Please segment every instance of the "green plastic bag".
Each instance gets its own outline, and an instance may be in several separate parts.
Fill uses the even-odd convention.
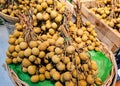
[[[112,64],[110,60],[101,52],[94,51],[90,51],[88,52],[92,60],[96,61],[96,62],[98,66],[98,75],[96,75],[100,78],[102,78],[100,79],[104,82],[107,78],[109,75],[112,68]]]

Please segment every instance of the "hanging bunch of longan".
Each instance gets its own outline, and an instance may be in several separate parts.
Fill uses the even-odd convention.
[[[94,27],[90,22],[86,22],[82,27],[78,28],[76,22],[75,23],[70,20],[67,20],[67,16],[65,5],[66,4],[57,0],[38,0],[35,9],[37,9],[37,13],[34,13],[34,9],[30,9],[30,14],[26,16],[25,14],[22,14],[18,17],[20,18],[20,22],[15,24],[16,29],[14,31],[10,36],[8,41],[10,45],[6,53],[7,55],[6,63],[9,64],[20,64],[23,72],[28,73],[31,77],[31,82],[36,83],[40,81],[44,81],[46,79],[52,80],[56,81],[55,86],[94,86],[103,84],[98,76],[97,78],[98,70],[96,62],[91,60],[89,54],[88,56],[87,51],[92,50],[100,51],[99,50],[99,45],[100,45],[96,38],[97,35],[94,29]],[[23,3],[23,1],[20,2]]]
[[[119,11],[120,7],[120,3],[119,0],[116,2],[115,1],[117,0],[113,0],[113,4],[114,3],[112,6],[112,0],[104,0],[103,2],[104,6],[100,7],[91,8],[91,11],[96,14],[97,17],[101,19],[105,22],[116,31],[119,32],[120,32],[120,9]]]

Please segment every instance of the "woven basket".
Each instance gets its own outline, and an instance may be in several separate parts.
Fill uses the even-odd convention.
[[[92,2],[87,2],[83,3],[82,10],[82,14],[85,19],[90,21],[90,22],[96,26],[96,29],[95,29],[98,34],[98,36],[99,40],[107,45],[109,49],[113,52],[117,51],[120,47],[120,33],[117,32],[110,27],[103,21],[101,19],[97,18],[95,14],[88,9],[92,7],[97,7],[97,5],[95,1],[90,1]]]
[[[15,23],[19,21],[20,20],[16,17],[12,17],[8,15],[1,12],[0,13],[0,17],[4,19],[9,22]]]
[[[117,67],[116,63],[115,58],[111,51],[107,49],[107,46],[102,43],[101,44],[100,48],[103,53],[109,58],[112,63],[113,64],[112,69],[109,76],[107,78],[103,83],[101,86],[115,86],[117,75]],[[16,86],[29,86],[29,85],[19,79],[15,72],[11,69],[5,64],[5,67],[6,69],[9,73],[10,77],[13,81]]]

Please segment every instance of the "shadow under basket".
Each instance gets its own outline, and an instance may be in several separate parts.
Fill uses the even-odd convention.
[[[110,50],[108,50],[107,46],[104,44],[102,42],[100,48],[102,52],[106,55],[111,62],[113,66],[112,65],[112,69],[109,75],[106,80],[105,80],[101,86],[115,86],[116,81],[117,77],[117,67],[114,55],[113,54]],[[9,68],[7,64],[4,64],[4,66],[8,72],[10,77],[14,83],[15,85],[16,86],[30,86],[28,84],[20,80],[16,74],[13,70]]]

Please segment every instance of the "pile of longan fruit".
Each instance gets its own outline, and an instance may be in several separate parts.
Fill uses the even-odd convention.
[[[118,1],[114,7],[114,9],[111,4],[111,0],[99,0],[102,2],[103,6],[99,7],[95,7],[90,9],[94,14],[95,12],[95,15],[103,21],[117,32],[120,32],[120,2]],[[113,8],[113,13],[112,11]]]
[[[101,85],[102,83],[101,79],[97,76],[98,72],[98,68],[96,62],[90,59],[90,57],[87,52],[91,50],[94,50],[99,51],[99,48],[100,44],[96,37],[97,35],[94,29],[94,27],[90,22],[86,22],[80,29],[78,29],[75,23],[71,21],[68,21],[67,25],[68,25],[67,29],[68,29],[69,38],[67,41],[66,38],[63,33],[61,25],[63,24],[65,8],[66,4],[57,0],[38,0],[39,4],[36,4],[37,13],[32,14],[33,25],[32,32],[34,32],[37,36],[37,40],[32,40],[29,42],[25,42],[24,31],[28,25],[26,23],[20,22],[15,24],[15,28],[16,28],[13,33],[9,36],[9,40],[8,41],[10,45],[6,53],[7,56],[6,61],[7,64],[20,64],[23,72],[28,73],[31,77],[31,82],[36,83],[40,81],[44,81],[46,79],[52,80],[56,81],[55,86],[77,86],[75,85],[82,86],[94,86]],[[71,42],[73,43],[68,43],[68,41],[69,40],[73,41]],[[76,48],[79,49],[80,52],[77,51]],[[25,2],[23,4],[28,3],[23,1],[21,3]]]

